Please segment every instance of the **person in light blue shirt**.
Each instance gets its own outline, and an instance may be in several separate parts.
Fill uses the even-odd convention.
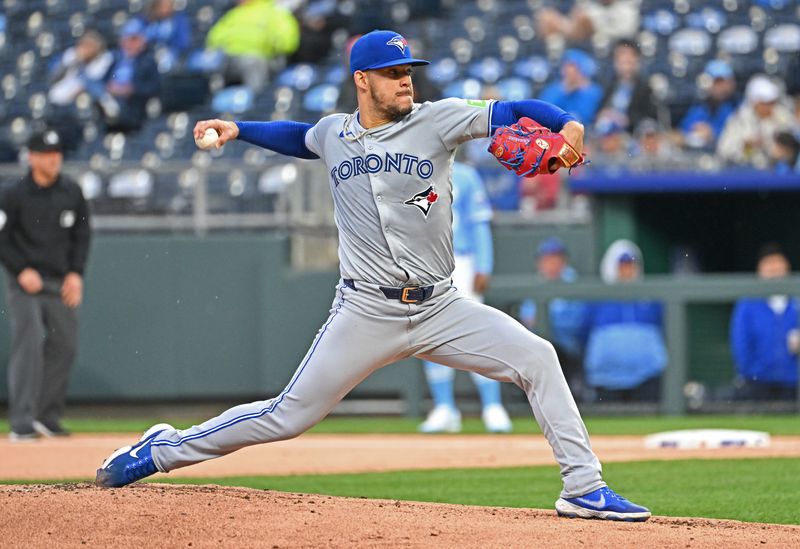
[[[669,362],[663,332],[664,307],[662,303],[654,300],[605,300],[592,302],[587,305],[583,331],[586,339],[584,362],[584,370],[587,384],[594,390],[597,400],[603,402],[626,402],[657,401],[660,395],[660,377]],[[611,244],[605,254],[601,263],[601,276],[607,284],[629,284],[639,279],[644,271],[641,249],[631,241],[622,239]]]
[[[455,256],[455,269],[453,275],[453,284],[463,293],[481,302],[488,286],[493,267],[493,249],[490,223],[492,212],[480,175],[474,168],[456,161],[453,166],[453,241]],[[418,427],[424,433],[457,432],[461,431],[461,415],[455,404],[454,393],[455,370],[432,362],[425,362],[425,374],[434,403],[434,407],[424,422]],[[510,419],[501,401],[500,383],[472,372],[470,375],[479,393],[482,407],[482,419],[488,432],[509,432],[513,429]]]
[[[591,80],[596,70],[596,63],[589,54],[577,49],[566,50],[562,60],[561,71],[561,80],[545,87],[541,94],[540,99],[557,105],[577,118],[578,121],[586,125],[592,124],[599,108],[603,95],[603,89]]]

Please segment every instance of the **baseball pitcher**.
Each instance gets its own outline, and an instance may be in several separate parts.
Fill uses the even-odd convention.
[[[338,229],[341,276],[329,315],[285,389],[272,399],[237,406],[195,427],[179,431],[164,423],[151,427],[136,444],[115,450],[97,472],[97,485],[120,487],[150,475],[221,457],[246,446],[294,438],[321,421],[350,390],[377,369],[403,358],[414,356],[519,386],[526,394],[533,412],[560,466],[564,486],[555,507],[561,516],[636,521],[647,520],[650,511],[623,498],[606,486],[584,425],[562,373],[553,347],[504,313],[466,297],[453,288],[452,188],[450,180],[454,154],[461,142],[494,135],[490,149],[503,165],[520,173],[537,173],[577,165],[582,161],[583,127],[564,111],[543,101],[467,101],[453,98],[419,104],[413,102],[412,68],[429,62],[413,58],[405,39],[393,31],[373,31],[360,38],[352,48],[350,65],[359,104],[355,113],[329,115],[314,125],[286,121],[254,122],[201,121],[193,129],[197,139],[212,127],[220,136],[215,146],[237,139],[287,155],[326,162]]]

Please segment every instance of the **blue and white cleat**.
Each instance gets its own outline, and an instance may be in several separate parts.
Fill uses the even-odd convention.
[[[607,487],[603,487],[582,496],[573,498],[559,498],[555,504],[558,515],[569,518],[578,518],[611,520],[635,522],[646,521],[651,515],[650,510],[642,506],[634,504]]]
[[[95,484],[104,487],[120,487],[130,484],[157,472],[158,470],[152,458],[151,449],[151,442],[158,434],[167,429],[174,429],[170,424],[162,423],[149,428],[135,445],[119,448],[104,461],[101,468],[97,470]]]

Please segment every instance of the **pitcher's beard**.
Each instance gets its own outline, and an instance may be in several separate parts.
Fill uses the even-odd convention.
[[[410,104],[401,106],[396,104],[382,105],[372,89],[370,93],[375,105],[381,105],[380,110],[385,114],[388,119],[395,120],[410,113],[413,109],[413,100]]]

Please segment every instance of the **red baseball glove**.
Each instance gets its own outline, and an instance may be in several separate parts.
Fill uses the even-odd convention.
[[[577,152],[565,139],[563,135],[553,132],[530,118],[522,118],[515,124],[499,128],[494,135],[488,149],[502,165],[521,176],[531,176],[539,174],[551,174],[563,167],[571,169],[582,164],[586,163],[585,157]]]

